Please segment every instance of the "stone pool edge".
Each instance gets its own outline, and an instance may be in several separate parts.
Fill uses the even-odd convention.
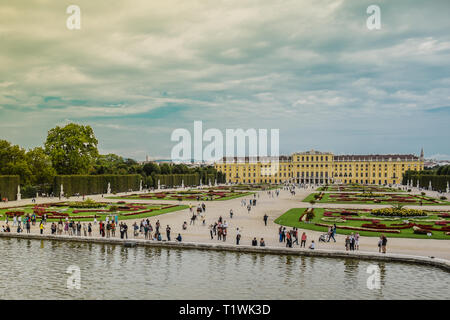
[[[0,238],[9,238],[39,240],[49,240],[90,243],[123,245],[131,247],[140,246],[144,246],[165,248],[186,249],[211,250],[220,251],[251,253],[280,254],[314,257],[341,258],[353,258],[365,260],[369,260],[410,263],[438,267],[450,273],[450,260],[445,259],[411,255],[397,254],[388,253],[382,254],[371,252],[349,252],[336,250],[318,249],[312,250],[308,249],[304,249],[272,247],[256,247],[245,245],[236,245],[192,242],[158,241],[151,241],[143,239],[125,239],[109,238],[91,237],[42,235],[36,234],[24,234],[0,233]]]

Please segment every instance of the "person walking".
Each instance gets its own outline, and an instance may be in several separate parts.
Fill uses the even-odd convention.
[[[169,225],[167,225],[166,230],[167,241],[170,241],[171,240],[170,235],[171,229]]]
[[[237,229],[236,240],[236,245],[239,245],[241,237],[240,231],[238,227]]]
[[[230,209],[230,218],[233,218],[233,211],[234,210]]]
[[[306,244],[307,236],[305,232],[302,233],[302,234],[300,247],[304,247],[305,249]]]
[[[209,228],[210,230],[210,232],[211,240],[215,239],[214,238],[214,226],[211,224]]]
[[[383,233],[381,236],[381,250],[384,255],[386,253],[387,239],[385,235]]]
[[[355,237],[355,249],[358,250],[359,250],[359,240],[360,236],[358,232],[356,233],[354,239]]]
[[[39,226],[40,232],[41,236],[43,233],[44,228],[45,228],[43,223],[41,220],[40,224],[40,228]]]
[[[299,229],[295,228],[293,230],[293,236],[294,240],[293,243],[296,243],[294,244],[299,245],[298,240],[298,230]]]
[[[265,225],[266,226],[267,226],[268,216],[266,213],[263,218]]]
[[[333,228],[332,226],[329,234],[328,241],[326,242],[330,242],[331,237],[334,241],[335,243],[336,241],[335,237],[336,231],[336,225],[333,226]]]

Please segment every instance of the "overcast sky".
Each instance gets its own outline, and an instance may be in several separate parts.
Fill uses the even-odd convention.
[[[342,153],[419,153],[424,146],[426,156],[450,157],[450,1],[397,1],[251,0],[163,0],[88,0],[1,0],[0,6],[0,138],[28,148],[43,144],[48,130],[71,121],[92,126],[99,140],[100,151],[143,160],[146,155],[168,158],[175,143],[170,141],[171,132],[178,127],[193,130],[193,120],[202,120],[204,128],[251,128],[280,129],[280,153],[287,153],[312,149]],[[81,30],[68,30],[66,7],[76,3],[81,9]],[[367,30],[367,6],[377,4],[381,9],[381,30]]]

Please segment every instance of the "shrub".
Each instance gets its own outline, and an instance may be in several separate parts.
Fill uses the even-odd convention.
[[[70,202],[68,205],[69,207],[74,208],[97,208],[104,207],[105,205],[101,203],[98,203],[93,200],[89,198],[84,201],[80,202]]]
[[[306,219],[307,221],[311,221],[313,220],[315,216],[314,211],[313,209],[308,209],[306,213]]]
[[[375,209],[371,211],[371,214],[375,216],[379,216],[398,217],[406,217],[423,216],[427,216],[426,212],[422,210],[410,209],[406,209],[402,208],[400,209],[392,207],[391,208]]]

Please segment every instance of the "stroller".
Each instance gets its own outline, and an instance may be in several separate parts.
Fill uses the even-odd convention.
[[[321,235],[320,234],[319,241],[320,242],[327,242],[328,238],[328,234],[326,233]]]

